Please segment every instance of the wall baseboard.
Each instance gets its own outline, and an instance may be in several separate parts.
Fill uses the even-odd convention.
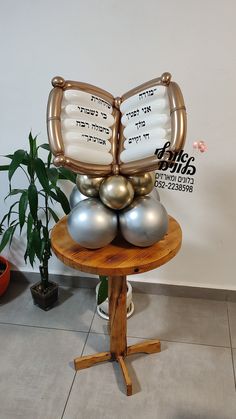
[[[135,292],[152,294],[156,294],[176,297],[195,298],[208,299],[212,300],[225,301],[229,301],[236,302],[236,290],[231,290],[219,289],[187,286],[168,284],[136,282],[132,282],[132,286]]]
[[[54,274],[50,273],[50,280],[58,283],[59,285],[74,288],[95,288],[99,280],[98,278],[90,277],[74,276],[58,274]],[[31,284],[35,283],[40,281],[40,274],[36,272],[21,271],[11,270],[11,279],[16,281],[27,282]]]
[[[208,299],[222,301],[229,301],[236,302],[236,290],[229,290],[208,288],[185,286],[165,284],[131,281],[133,292],[142,293],[162,295],[177,297]],[[74,288],[95,288],[99,281],[98,278],[88,277],[60,275],[58,274],[50,274],[50,279],[58,283],[59,285]],[[11,271],[11,279],[14,281],[26,282],[32,284],[40,280],[40,274],[35,272],[19,271]]]

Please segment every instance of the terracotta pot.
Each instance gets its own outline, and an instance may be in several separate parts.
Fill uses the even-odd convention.
[[[0,256],[0,265],[3,265],[3,269],[0,270],[0,296],[2,296],[5,292],[6,291],[9,284],[10,278],[10,265],[9,263],[4,257]]]

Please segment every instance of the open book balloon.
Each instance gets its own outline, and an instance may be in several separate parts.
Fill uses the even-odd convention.
[[[152,172],[158,168],[161,161],[167,159],[168,151],[180,151],[184,146],[186,134],[186,111],[182,94],[178,85],[171,81],[171,73],[163,73],[161,77],[149,81],[131,90],[120,97],[115,98],[109,93],[93,85],[74,81],[66,81],[61,77],[55,77],[52,81],[53,88],[49,95],[47,117],[49,144],[54,157],[54,165],[64,166],[77,173],[77,187],[83,195],[93,199],[85,203],[79,202],[74,208],[68,218],[68,229],[73,238],[80,244],[90,248],[97,248],[106,245],[117,235],[117,216],[120,220],[119,226],[125,238],[135,245],[148,246],[161,239],[167,230],[167,214],[160,202],[151,197],[145,197],[153,190],[155,177]],[[168,141],[169,146],[160,161],[154,151],[163,147]],[[96,220],[95,213],[99,214]]]

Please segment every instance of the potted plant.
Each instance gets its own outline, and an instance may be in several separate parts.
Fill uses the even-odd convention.
[[[6,291],[8,287],[10,279],[10,265],[9,263],[4,257],[0,256],[0,296],[2,296]]]
[[[96,289],[97,311],[100,317],[105,318],[103,319],[109,320],[109,311],[108,290],[108,278],[105,276],[99,276],[100,282],[97,284]],[[126,302],[127,312],[127,318],[128,318],[133,314],[134,310],[134,305],[132,299],[132,289],[131,285],[128,281],[127,284],[127,298]]]
[[[0,223],[0,231],[7,224],[0,243],[0,253],[7,244],[11,245],[13,237],[17,233],[21,234],[24,228],[26,235],[26,247],[24,256],[25,262],[29,261],[32,267],[37,259],[39,262],[39,268],[41,280],[31,287],[31,291],[34,303],[45,310],[51,308],[58,298],[58,285],[49,280],[48,265],[51,254],[50,232],[52,219],[56,223],[59,219],[53,208],[56,202],[60,204],[66,215],[70,212],[70,206],[67,198],[58,185],[58,179],[66,179],[75,183],[76,179],[76,175],[72,172],[64,168],[51,167],[52,157],[48,144],[37,145],[37,136],[33,137],[30,132],[28,139],[29,145],[29,151],[20,149],[9,155],[5,156],[11,160],[10,164],[6,166],[0,166],[0,171],[8,171],[9,188],[9,192],[5,199],[9,197],[15,198],[8,211],[3,217]],[[12,188],[12,181],[17,170],[23,171],[25,175],[27,183],[23,188],[17,189]],[[47,151],[46,162],[39,157],[40,151],[43,149]]]
[[[8,287],[10,280],[10,265],[8,261],[2,256],[0,254],[0,296],[2,296],[6,291]],[[0,235],[2,235],[4,230],[3,231],[3,227],[0,226]]]
[[[6,291],[8,287],[10,280],[10,265],[8,261],[4,257],[0,255],[0,296],[2,296]],[[0,235],[2,235],[4,231],[3,227],[0,224]]]

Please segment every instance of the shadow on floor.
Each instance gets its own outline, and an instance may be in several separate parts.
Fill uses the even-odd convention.
[[[8,288],[4,295],[1,297],[0,298],[0,306],[10,303],[10,302],[18,297],[25,292],[29,285],[29,282],[25,281],[23,281],[19,283],[17,281],[13,280],[11,280]]]

